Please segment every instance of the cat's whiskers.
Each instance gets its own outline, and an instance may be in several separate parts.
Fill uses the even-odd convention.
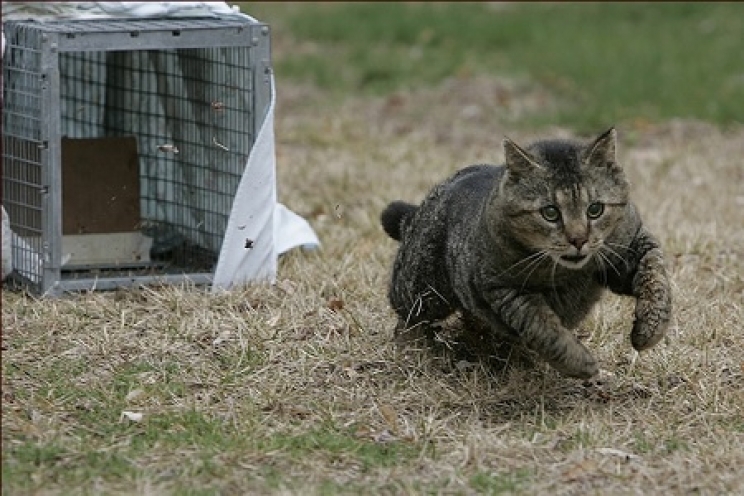
[[[627,269],[630,265],[627,259],[626,259],[617,251],[612,248],[609,244],[615,244],[613,243],[604,243],[600,248],[600,250],[604,248],[608,250],[622,261]],[[616,245],[619,246],[623,246],[621,245]]]
[[[607,274],[606,272],[607,268],[604,260],[600,254],[598,249],[596,252],[597,256],[593,256],[592,260],[593,260],[597,267],[598,272],[601,276],[601,283],[606,286],[608,282]]]
[[[534,262],[535,257],[539,261],[547,254],[547,250],[544,249],[530,255],[521,259],[504,270],[498,274],[499,277],[503,275],[522,264],[532,261],[532,262],[515,274],[515,277],[519,275],[530,268]]]
[[[545,258],[551,257],[549,251],[546,249],[539,252],[541,256],[531,262],[524,270],[520,271],[520,274],[531,267],[532,268],[525,278],[520,289],[520,292],[524,290],[529,280],[529,279]]]
[[[420,314],[423,307],[423,299],[420,295],[415,301],[413,306],[411,307],[408,318],[407,317],[407,322],[409,321],[411,316],[417,316]]]
[[[432,292],[436,295],[444,302],[448,305],[451,303],[438,291],[432,286],[428,284],[428,290]]]
[[[553,259],[553,266],[551,270],[551,281],[552,291],[557,305],[563,308],[559,295],[557,291],[557,287],[555,281],[555,273],[558,266],[557,260]]]
[[[602,252],[602,248],[595,253],[601,258],[603,266],[605,262],[609,265],[618,276],[621,276],[621,274],[617,267],[615,266],[607,255]],[[607,248],[611,250],[608,246]]]
[[[638,251],[630,247],[630,245],[625,245],[618,243],[616,243],[605,241],[603,245],[608,247],[613,246],[614,246],[623,250],[627,250],[633,252],[634,254],[638,254]],[[619,256],[617,257],[623,258],[616,252],[615,253]]]

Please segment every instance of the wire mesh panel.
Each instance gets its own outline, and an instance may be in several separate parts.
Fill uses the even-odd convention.
[[[3,23],[7,44],[3,65],[3,202],[15,233],[13,252],[18,278],[36,293],[58,293],[66,290],[101,289],[157,281],[209,282],[219,253],[236,190],[270,100],[270,60],[268,27],[243,16],[203,19],[72,20],[48,22],[17,21]],[[94,246],[109,257],[77,258],[83,247]],[[137,205],[121,205],[137,189]],[[135,177],[127,176],[126,167],[135,167]]]

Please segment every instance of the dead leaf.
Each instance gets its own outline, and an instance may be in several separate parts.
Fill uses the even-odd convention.
[[[625,459],[625,461],[636,460],[640,460],[641,458],[640,456],[621,450],[613,448],[606,447],[604,448],[597,448],[596,451],[601,454],[607,455],[611,455],[621,457]]]
[[[120,422],[124,420],[125,419],[129,420],[133,422],[141,422],[143,418],[144,414],[142,413],[137,412],[123,411],[120,418]]]
[[[2,395],[3,401],[10,403],[14,402],[15,398],[13,390],[10,385],[6,384],[8,383],[3,382],[2,387]]]
[[[373,433],[372,429],[368,426],[364,425],[366,426],[358,426],[355,431],[354,434],[355,437],[361,439],[368,438],[372,437],[372,433]]]
[[[470,362],[466,360],[459,360],[455,365],[457,369],[461,371],[465,371],[469,369],[477,367],[478,364],[475,362]]]
[[[372,438],[375,442],[379,443],[383,443],[395,441],[397,438],[387,430],[383,430],[383,431],[373,434]]]
[[[399,94],[393,94],[386,99],[385,106],[385,110],[389,111],[396,110],[401,107],[405,104],[405,98]]]
[[[130,402],[136,399],[144,394],[144,390],[138,388],[131,391],[126,395],[126,402]]]
[[[398,421],[397,414],[394,408],[388,404],[384,404],[379,406],[379,410],[385,421],[389,427],[393,432],[398,432]]]
[[[596,462],[587,459],[571,467],[563,473],[563,478],[566,482],[570,482],[579,480],[586,477],[596,470],[597,466]]]
[[[300,418],[305,418],[310,417],[313,413],[312,409],[302,406],[297,405],[295,406],[290,406],[286,408],[288,414]]]
[[[353,367],[349,366],[344,366],[343,368],[342,366],[342,371],[351,379],[355,379],[359,374]]]
[[[33,409],[31,409],[27,412],[29,420],[34,424],[37,424],[41,422],[43,418],[42,414],[38,411]]]
[[[328,300],[327,306],[331,311],[336,312],[341,311],[344,307],[344,303],[342,299],[338,298],[332,298]]]
[[[267,325],[270,327],[275,327],[277,326],[280,319],[280,315],[278,314],[276,315],[267,321]]]
[[[634,383],[632,386],[632,391],[635,396],[639,398],[648,398],[654,395],[652,391],[649,387],[639,383]]]
[[[296,289],[296,284],[289,280],[284,279],[277,282],[277,287],[282,291],[288,295],[294,294]]]
[[[223,343],[229,340],[231,333],[230,331],[223,331],[219,336],[212,341],[212,346],[218,346]]]

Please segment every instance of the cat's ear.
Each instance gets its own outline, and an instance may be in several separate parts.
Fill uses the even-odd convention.
[[[587,148],[584,154],[584,163],[591,166],[601,166],[616,165],[616,148],[617,134],[615,128],[612,127],[601,135],[591,144]]]
[[[506,166],[511,175],[518,177],[529,173],[542,167],[532,155],[508,138],[504,138],[502,143],[504,149]]]

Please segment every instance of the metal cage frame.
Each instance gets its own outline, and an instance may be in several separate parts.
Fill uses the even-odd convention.
[[[50,21],[5,21],[3,27],[7,42],[3,65],[3,205],[9,213],[13,235],[14,280],[37,295],[58,295],[64,292],[104,289],[155,283],[210,284],[234,195],[248,157],[271,101],[270,27],[243,15],[211,18],[54,20]],[[73,115],[80,103],[64,93],[71,86],[84,99],[97,90],[99,96],[108,89],[87,78],[84,68],[99,67],[91,59],[108,61],[110,71],[112,57],[124,57],[128,62],[112,71],[105,84],[119,84],[121,91],[141,98],[139,110],[132,111],[127,101],[118,105],[119,120],[127,120],[126,127],[108,129],[102,120],[103,135],[135,135],[141,149],[140,176],[150,189],[168,190],[154,195],[141,188],[143,231],[151,219],[147,209],[163,209],[159,195],[169,196],[168,205],[176,214],[162,214],[166,220],[156,218],[156,224],[166,226],[166,231],[152,236],[162,239],[174,233],[209,239],[211,264],[197,268],[151,265],[146,272],[126,267],[82,267],[73,274],[63,266],[62,239],[62,140],[73,128],[80,137],[101,137],[101,131],[92,131],[91,122]],[[145,94],[126,86],[128,80],[146,86],[147,77],[156,88]],[[189,180],[161,178],[166,167],[190,175]],[[84,101],[101,120],[111,119],[101,111],[101,101]],[[191,205],[181,205],[178,197],[182,189],[198,199]],[[238,96],[231,100],[220,97],[229,90]],[[162,100],[159,109],[152,102],[156,96]],[[218,140],[212,132],[216,128],[224,136]],[[147,114],[147,108],[155,108],[155,114]],[[214,199],[215,206],[202,207]],[[181,147],[176,153],[168,146]]]

